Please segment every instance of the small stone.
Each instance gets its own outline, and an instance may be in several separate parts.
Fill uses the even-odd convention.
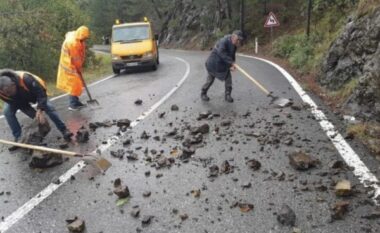
[[[346,180],[342,180],[337,183],[335,187],[335,194],[338,196],[347,196],[351,195],[352,191],[351,189],[351,185],[350,181]]]
[[[34,151],[32,157],[31,162],[30,160],[29,167],[32,168],[38,168],[42,169],[49,168],[59,165],[63,163],[63,156],[60,154],[47,153],[43,153],[38,151]]]
[[[261,163],[258,161],[254,159],[250,159],[252,160],[249,160],[246,162],[247,166],[253,170],[254,171],[256,171],[260,169],[261,167]]]
[[[111,156],[119,159],[123,159],[125,152],[123,149],[119,149],[116,151],[110,151]]]
[[[290,165],[294,167],[295,169],[300,170],[307,170],[311,168],[316,166],[317,162],[317,160],[303,152],[296,152],[289,155],[288,156]]]
[[[295,226],[296,216],[294,212],[288,205],[284,204],[283,205],[280,210],[278,214],[277,215],[277,220],[283,225],[290,226]]]
[[[127,186],[123,186],[121,182],[121,179],[119,178],[114,181],[114,188],[113,193],[117,195],[120,199],[129,197],[130,195],[130,194],[129,190]]]
[[[230,173],[232,169],[231,166],[227,160],[226,160],[222,163],[221,168],[221,173],[228,174]]]
[[[213,166],[209,167],[209,177],[214,177],[218,176],[219,171],[219,167],[216,165],[211,165]]]
[[[349,203],[348,201],[338,201],[332,208],[332,214],[331,216],[333,220],[339,220],[343,219],[345,215],[348,211]]]
[[[249,211],[253,210],[254,206],[253,204],[247,203],[238,203],[238,205],[240,209],[240,211],[245,213],[247,212],[251,212]]]
[[[149,136],[148,133],[145,131],[144,130],[140,137],[141,139],[145,139],[146,140],[150,138],[150,134]]]
[[[140,209],[138,208],[134,208],[130,213],[132,217],[137,218],[139,217],[140,213]]]
[[[222,121],[220,125],[223,127],[225,127],[230,126],[232,122],[229,120],[224,120],[226,121]]]
[[[124,127],[128,128],[130,126],[131,122],[129,119],[121,119],[119,120],[118,120],[116,124],[118,128]]]
[[[201,191],[200,189],[195,189],[191,191],[191,194],[194,196],[192,197],[199,198],[200,197]]]
[[[142,226],[146,226],[150,224],[152,219],[154,218],[154,216],[148,215],[147,215],[143,217],[142,220]]]
[[[67,219],[66,222],[68,223],[67,227],[70,232],[79,233],[83,232],[85,228],[85,222],[77,217],[73,218],[75,219]]]
[[[76,135],[76,141],[79,143],[84,143],[88,142],[89,138],[89,134],[88,130],[87,130],[83,127],[81,128],[80,128]]]
[[[144,102],[140,99],[136,99],[138,100],[135,100],[134,104],[136,105],[140,105]]]
[[[149,191],[144,191],[143,196],[144,197],[150,197],[151,196],[151,192]]]
[[[171,106],[171,110],[174,111],[178,111],[179,109],[179,107],[178,106],[174,104],[174,105]]]
[[[138,155],[136,153],[132,153],[132,154],[127,155],[127,159],[130,160],[134,161],[138,160]]]
[[[181,220],[182,221],[183,221],[187,220],[189,216],[186,214],[183,214],[179,215],[179,216]]]

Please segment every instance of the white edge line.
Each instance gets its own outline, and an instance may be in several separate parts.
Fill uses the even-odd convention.
[[[108,80],[116,76],[117,75],[111,75],[105,78],[92,83],[87,86],[90,87],[96,85],[100,83]],[[57,96],[49,99],[49,101],[54,101],[63,97],[67,96],[69,94],[64,94]],[[4,115],[0,115],[0,119],[4,118]],[[35,107],[36,105],[37,104],[32,105]]]
[[[80,171],[86,166],[85,161],[81,161],[77,163],[70,169],[58,178],[59,180],[59,184],[51,183],[44,189],[10,215],[4,219],[4,221],[0,223],[0,233],[4,233],[6,231],[21,219],[27,214],[66,182],[74,175]],[[189,75],[190,71],[190,64],[186,61],[180,58],[176,57],[174,58],[186,64],[186,71],[182,79],[163,97],[156,103],[138,117],[135,121],[131,122],[130,128],[132,128],[136,126],[144,119],[148,116],[154,111],[162,104],[174,93],[178,90],[185,81]],[[119,136],[113,136],[107,140],[107,144],[103,145],[96,149],[93,153],[95,153],[98,151],[103,152],[109,148],[121,139],[126,133],[126,131]]]
[[[293,87],[304,102],[310,105],[312,113],[316,119],[320,123],[321,127],[324,131],[348,166],[352,167],[354,168],[353,173],[365,187],[369,187],[373,188],[375,192],[373,196],[373,200],[377,203],[377,197],[380,196],[380,190],[379,181],[374,174],[371,173],[371,172],[357,154],[352,148],[344,139],[342,135],[335,129],[334,125],[330,122],[322,111],[318,109],[318,107],[315,103],[311,98],[302,88],[299,84],[288,72],[278,65],[270,61],[260,58],[252,56],[242,54],[238,54],[239,56],[244,57],[256,59],[267,63],[273,66],[282,73],[289,82]]]

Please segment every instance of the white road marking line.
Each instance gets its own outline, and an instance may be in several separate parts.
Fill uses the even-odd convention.
[[[4,219],[4,221],[0,223],[0,233],[4,233],[6,231],[21,219],[44,200],[65,183],[74,175],[86,166],[84,161],[80,161],[65,173],[59,177],[60,184],[51,183],[43,190],[10,215]],[[182,79],[163,97],[146,111],[139,116],[136,120],[131,123],[132,128],[138,125],[141,121],[147,117],[169,98],[170,96],[178,90],[185,81],[189,75],[190,71],[190,64],[186,61],[180,58],[176,57],[174,58],[186,64],[186,71]],[[103,152],[109,148],[121,139],[126,133],[122,133],[121,136],[113,136],[107,140],[107,144],[103,145],[93,152],[94,153],[99,150]]]
[[[356,153],[351,147],[345,140],[341,134],[335,129],[334,125],[330,122],[322,111],[318,109],[318,107],[315,103],[310,97],[302,88],[298,83],[288,72],[278,65],[270,61],[264,59],[246,55],[242,54],[238,54],[239,56],[256,59],[267,63],[273,66],[282,73],[289,82],[293,87],[304,102],[311,106],[311,111],[314,116],[319,122],[322,128],[348,166],[352,167],[354,168],[353,173],[365,187],[369,187],[373,188],[375,192],[373,198],[374,202],[378,204],[377,199],[380,195],[380,186],[378,185],[379,181],[376,176],[372,173]]]
[[[98,84],[108,80],[116,76],[117,75],[111,75],[103,79],[97,81],[88,85],[88,87],[90,87]],[[67,96],[69,94],[63,94],[49,99],[50,101],[54,101],[63,97]],[[4,115],[0,115],[0,119],[4,118]],[[31,106],[35,107],[37,105],[35,104]]]

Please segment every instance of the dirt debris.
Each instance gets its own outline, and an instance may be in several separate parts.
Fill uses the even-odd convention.
[[[138,100],[135,100],[134,104],[137,105],[142,105],[143,101],[140,99],[136,99]]]
[[[174,104],[174,105],[171,106],[171,111],[178,111],[179,109],[179,107],[178,106]]]
[[[143,216],[143,217],[141,222],[143,227],[145,227],[149,225],[154,217],[155,216],[150,215],[147,215]]]
[[[60,165],[61,164],[64,162],[63,157],[61,154],[57,154],[49,153],[44,152],[34,151],[30,162],[29,165],[30,168],[37,168],[42,169],[49,168]]]
[[[78,218],[79,217],[75,217],[71,219],[66,219],[67,224],[68,223],[67,227],[70,232],[77,233],[82,233],[85,229],[85,221]]]
[[[89,134],[88,130],[83,127],[81,127],[76,134],[76,141],[79,143],[87,143],[89,140]]]
[[[290,165],[297,170],[307,170],[311,168],[316,166],[318,164],[318,160],[317,160],[309,155],[301,151],[297,152],[295,152],[288,155]]]
[[[211,165],[213,166],[209,167],[209,173],[208,177],[217,177],[219,173],[219,167],[216,165]]]
[[[348,211],[349,209],[349,204],[351,204],[347,201],[340,201],[336,203],[335,203],[333,207],[332,208],[332,212],[331,216],[332,220],[342,220]]]
[[[277,218],[278,222],[282,224],[282,225],[291,226],[295,226],[296,218],[296,216],[294,212],[288,205],[284,204],[283,204],[281,208],[277,214]]]
[[[258,161],[254,159],[249,159],[251,160],[246,161],[247,166],[254,171],[256,171],[260,169],[261,167],[261,163]]]
[[[124,158],[125,152],[123,149],[119,149],[116,151],[110,151],[111,156],[115,158],[122,159]]]
[[[117,178],[114,182],[114,188],[113,193],[117,195],[120,199],[129,197],[130,195],[130,193],[128,188],[125,184],[125,186],[123,186],[120,178]]]

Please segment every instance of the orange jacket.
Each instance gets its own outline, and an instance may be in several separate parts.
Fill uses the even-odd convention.
[[[62,46],[60,60],[57,77],[57,88],[62,90],[74,96],[80,96],[82,92],[83,86],[81,79],[82,68],[84,63],[85,57],[85,44],[83,40],[88,38],[89,34],[88,29],[82,26],[75,31],[68,32]],[[83,34],[83,28],[87,29],[87,33]]]

